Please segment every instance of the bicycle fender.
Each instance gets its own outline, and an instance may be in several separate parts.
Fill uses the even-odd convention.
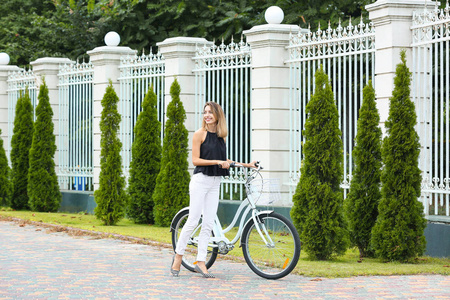
[[[179,215],[183,212],[187,210],[188,211],[189,211],[189,207],[186,207],[184,208],[177,212],[177,213],[173,218],[171,222],[170,228],[170,232],[172,232],[174,229],[174,223]]]
[[[255,216],[257,217],[262,214],[269,214],[273,212],[273,210],[264,210],[266,211],[261,211]],[[254,220],[253,219],[251,216],[246,222],[244,226],[241,228],[245,229],[248,224],[249,223]],[[242,247],[242,237],[240,240],[240,247]]]

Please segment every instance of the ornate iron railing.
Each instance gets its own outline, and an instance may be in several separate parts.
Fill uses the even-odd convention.
[[[59,79],[59,136],[58,151],[59,155],[58,168],[57,172],[59,181],[63,189],[74,190],[89,191],[93,191],[93,79],[94,69],[92,63],[82,63],[64,64],[60,66],[58,75]]]
[[[8,74],[8,86],[7,90],[8,96],[8,149],[5,149],[11,154],[11,140],[13,135],[15,114],[17,101],[21,95],[27,90],[29,94],[33,108],[33,121],[35,121],[35,114],[34,114],[37,103],[37,85],[36,83],[37,79],[35,75],[32,70],[21,69],[21,70],[12,72]]]
[[[164,92],[165,64],[164,58],[160,53],[156,54],[151,53],[147,55],[143,54],[139,56],[125,56],[121,58],[119,83],[120,81],[120,91],[119,96],[120,100],[119,107],[119,112],[121,115],[120,136],[122,143],[122,159],[124,174],[127,179],[129,175],[130,162],[132,158],[131,153],[132,144],[134,139],[134,129],[138,116],[142,109],[141,105],[148,91],[152,86],[157,97],[158,118],[161,123],[161,144],[163,139],[165,115]]]
[[[357,26],[350,25],[344,28],[340,25],[334,29],[329,26],[326,30],[318,29],[315,33],[308,30],[300,30],[298,34],[291,34],[288,48],[290,56],[288,62],[290,69],[290,109],[291,113],[290,128],[290,176],[291,186],[295,186],[300,178],[300,168],[303,157],[302,148],[304,137],[302,132],[306,118],[305,107],[314,92],[315,85],[314,76],[317,69],[321,66],[328,75],[331,83],[340,117],[340,126],[344,150],[344,180],[342,184],[346,191],[349,187],[353,166],[353,160],[352,153],[357,126],[357,120],[360,106],[362,102],[362,90],[369,80],[374,78],[375,34],[373,24],[366,24],[361,20]]]
[[[422,199],[426,215],[444,216],[450,216],[450,207],[449,203],[450,193],[450,119],[449,115],[450,97],[450,43],[450,7],[448,3],[444,9],[438,9],[437,3],[433,11],[426,10],[415,12],[413,16],[412,37],[413,66],[412,71],[412,97],[415,101],[418,118],[418,130],[421,144],[420,167],[422,171]]]

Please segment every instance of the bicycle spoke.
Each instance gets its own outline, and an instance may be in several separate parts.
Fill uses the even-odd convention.
[[[276,279],[284,276],[291,272],[297,263],[300,249],[300,243],[298,235],[294,237],[293,231],[295,228],[283,217],[275,213],[271,213],[270,215],[260,216],[263,220],[262,232],[265,232],[265,239],[273,243],[265,243],[256,227],[262,224],[256,225],[252,222],[245,231],[243,235],[244,241],[244,255],[249,265],[253,271],[262,277]]]

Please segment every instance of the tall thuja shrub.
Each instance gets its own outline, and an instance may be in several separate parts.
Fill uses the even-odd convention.
[[[325,260],[345,252],[348,242],[343,213],[343,194],[340,186],[343,176],[343,147],[339,125],[339,117],[332,90],[327,76],[321,68],[315,73],[315,91],[306,107],[307,118],[304,133],[305,140],[304,147],[304,159],[302,163],[300,180],[293,198],[293,207],[291,211],[291,217],[299,231],[303,247],[312,259]]]
[[[10,170],[5,150],[3,145],[3,141],[0,137],[0,204],[2,206],[10,206],[11,188],[12,188],[10,180]],[[0,135],[1,137],[2,132],[1,128],[0,131]]]
[[[28,184],[29,206],[33,211],[53,212],[57,211],[62,200],[62,196],[59,190],[58,182],[55,170],[54,156],[56,149],[54,130],[54,125],[52,120],[53,112],[50,104],[48,88],[44,80],[38,95],[38,104],[36,108],[36,121],[34,125],[34,131],[30,153],[28,177]]]
[[[12,182],[13,190],[11,198],[11,207],[14,209],[28,209],[28,194],[27,189],[28,181],[29,159],[29,155],[33,134],[33,109],[28,91],[27,89],[24,94],[17,101],[15,114],[13,134],[11,141],[11,152],[10,156],[12,167]]]
[[[404,50],[400,53],[401,63],[397,65],[393,93],[390,99],[389,117],[386,123],[387,137],[383,140],[382,149],[382,155],[384,166],[381,177],[382,187],[381,191],[382,197],[378,206],[379,214],[375,225],[372,231],[372,243],[377,255],[384,259],[389,260],[405,261],[423,254],[426,244],[424,233],[426,222],[423,213],[423,205],[418,199],[421,192],[421,174],[418,164],[420,150],[419,137],[415,130],[416,118],[415,106],[410,97],[410,90],[411,74],[406,64],[406,55]]]
[[[101,145],[99,187],[95,192],[94,195],[97,206],[94,211],[97,218],[103,221],[104,225],[114,225],[124,216],[127,203],[127,195],[125,191],[125,179],[122,173],[122,159],[120,153],[122,144],[118,137],[118,131],[121,118],[117,108],[117,104],[119,99],[113,88],[111,80],[110,83],[101,102],[103,108],[100,121],[101,137]]]
[[[132,160],[130,166],[130,174],[128,191],[130,198],[130,202],[127,213],[128,217],[138,223],[142,223],[153,224],[153,202],[152,197],[156,182],[156,178],[160,170],[161,156],[161,124],[158,119],[157,104],[157,98],[152,86],[147,93],[142,104],[143,109],[139,115],[134,130],[135,135],[132,150]]]
[[[172,99],[167,108],[167,119],[165,127],[162,153],[161,168],[160,172],[157,177],[156,184],[153,196],[155,225],[164,226],[169,226],[172,219],[178,210],[188,205],[189,199],[189,187],[190,175],[188,171],[188,132],[184,124],[186,117],[185,110],[179,96],[180,92],[180,86],[176,79],[171,87],[170,92]]]
[[[372,86],[372,82],[370,80],[368,85],[363,88],[363,102],[359,111],[359,116],[357,127],[356,143],[353,153],[355,166],[348,196],[345,202],[345,209],[347,217],[351,242],[358,247],[360,253],[360,257],[372,257],[374,254],[370,247],[371,231],[378,215],[378,206],[381,196],[380,187],[381,165],[382,167],[381,154],[381,149],[382,133],[379,125],[380,119],[376,105],[375,98],[375,92]]]

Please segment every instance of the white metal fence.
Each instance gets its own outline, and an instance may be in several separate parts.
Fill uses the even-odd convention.
[[[222,107],[226,116],[229,134],[227,140],[227,157],[240,162],[249,162],[251,153],[251,50],[249,45],[241,39],[239,43],[231,42],[228,46],[223,43],[219,46],[214,45],[210,47],[205,46],[197,48],[195,59],[195,105],[196,125],[201,126],[203,106],[206,102],[213,101],[219,103]],[[237,170],[231,170],[231,176],[225,179],[221,189],[221,199],[243,199],[243,174]]]
[[[120,136],[122,143],[122,159],[124,174],[128,179],[131,159],[131,151],[134,138],[134,127],[139,114],[142,110],[141,106],[144,98],[149,89],[153,87],[153,89],[157,97],[158,118],[161,123],[161,143],[163,139],[165,115],[164,90],[165,66],[165,62],[164,58],[160,53],[156,54],[149,53],[149,55],[135,56],[134,57],[126,56],[121,58],[119,83],[120,81],[120,95],[119,112],[121,115]]]
[[[342,185],[347,193],[353,167],[352,153],[359,110],[362,100],[362,90],[369,80],[374,80],[375,48],[375,37],[374,26],[361,22],[355,26],[320,29],[315,32],[302,30],[297,34],[291,34],[288,48],[289,56],[286,61],[290,71],[289,81],[290,125],[289,172],[291,187],[295,186],[299,179],[304,138],[302,132],[306,118],[305,107],[314,91],[314,74],[321,65],[330,78],[339,113],[344,149],[344,180]],[[450,8],[448,4],[444,10],[422,11],[414,13],[412,28],[412,97],[416,104],[418,123],[417,129],[421,140],[420,168],[423,172],[422,199],[427,215],[450,216],[450,210],[450,99]],[[195,115],[197,127],[201,124],[203,106],[206,101],[217,101],[224,109],[227,119],[229,131],[227,142],[228,158],[247,163],[251,158],[251,76],[252,56],[250,46],[242,40],[236,43],[207,46],[199,45],[194,58],[195,94]],[[59,67],[59,112],[58,174],[63,189],[92,190],[93,166],[93,66],[89,63],[75,63]],[[120,135],[123,144],[122,155],[125,175],[128,177],[134,128],[144,96],[152,85],[158,98],[158,109],[163,138],[165,102],[164,98],[165,60],[160,53],[122,58],[120,66],[119,112],[122,116]],[[22,70],[8,74],[8,138],[12,138],[16,103],[21,92],[28,88],[34,108],[37,100],[36,76],[32,71]],[[244,175],[233,170],[231,176],[225,179],[221,192],[221,199],[242,199]]]
[[[36,81],[37,79],[33,71],[23,69],[18,71],[12,72],[8,75],[8,87],[7,91],[8,95],[8,130],[9,146],[8,153],[11,153],[11,139],[13,135],[15,114],[16,107],[17,101],[21,95],[28,89],[29,94],[33,108],[33,121],[35,121],[35,114],[34,114],[37,103],[37,88]]]
[[[412,30],[413,38],[412,48],[413,52],[413,71],[412,96],[415,102],[418,115],[418,130],[421,141],[420,165],[423,177],[422,190],[422,199],[426,215],[442,215],[449,216],[450,180],[450,119],[449,115],[450,95],[450,59],[449,55],[450,49],[449,45],[450,35],[450,8],[447,1],[446,9],[436,9],[432,11],[423,11],[414,13]]]
[[[92,191],[93,189],[93,78],[94,71],[92,63],[76,63],[60,65],[58,77],[59,77],[59,141],[58,150],[59,156],[58,171],[57,171],[59,182],[63,189],[71,190]]]
[[[290,56],[288,62],[290,69],[290,109],[291,113],[290,126],[290,180],[292,186],[296,185],[300,177],[300,168],[303,157],[302,148],[304,137],[302,132],[306,118],[305,107],[314,91],[315,86],[314,77],[316,70],[321,66],[329,76],[340,116],[340,128],[342,132],[342,136],[344,151],[344,180],[342,184],[345,193],[349,186],[353,165],[352,151],[356,134],[358,113],[362,100],[362,90],[369,80],[374,78],[375,33],[372,24],[365,24],[361,21],[357,26],[350,25],[344,28],[340,25],[334,29],[329,27],[325,30],[318,29],[317,32],[301,31],[297,34],[291,34],[288,48]]]

